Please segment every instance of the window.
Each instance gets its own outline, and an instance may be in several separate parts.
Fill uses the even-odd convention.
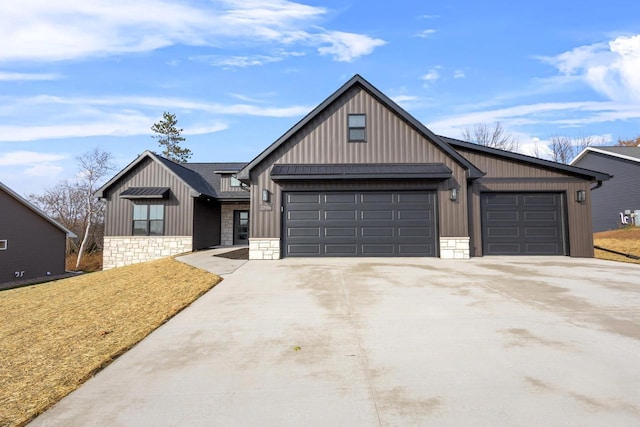
[[[366,114],[348,114],[348,142],[366,142]]]
[[[0,240],[0,250],[7,250],[7,240]]]
[[[133,235],[144,236],[159,236],[164,235],[164,205],[135,204],[133,207]]]
[[[230,186],[233,187],[241,187],[242,184],[241,183],[235,176],[231,176],[230,179]]]

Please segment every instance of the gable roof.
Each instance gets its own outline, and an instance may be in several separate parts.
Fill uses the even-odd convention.
[[[640,147],[614,146],[600,146],[596,147],[587,147],[580,152],[570,163],[572,166],[578,162],[589,152],[597,153],[613,157],[632,161],[636,162],[640,162]]]
[[[0,190],[2,190],[21,204],[50,223],[54,226],[62,231],[69,237],[74,238],[78,236],[50,217],[34,205],[25,199],[5,185],[0,181]]]
[[[146,150],[99,189],[96,193],[97,198],[103,198],[105,192],[125,175],[143,161],[148,158],[156,162],[164,168],[171,174],[175,176],[190,188],[192,197],[207,196],[217,198],[247,198],[248,196],[238,192],[240,197],[228,196],[229,193],[222,193],[219,191],[220,187],[220,176],[213,171],[223,170],[232,173],[242,168],[246,164],[242,163],[189,163],[181,164],[174,162],[148,150]]]
[[[599,181],[606,181],[613,177],[608,174],[581,168],[538,158],[522,154],[476,144],[447,137],[441,136],[439,137],[452,146],[467,149],[513,160],[520,162],[551,169],[559,170],[570,174],[585,177]]]
[[[358,74],[356,74],[348,81],[303,118],[278,139],[257,156],[238,173],[238,179],[248,181],[250,177],[250,171],[270,154],[284,143],[297,132],[319,115],[335,101],[353,87],[357,86],[362,88],[375,98],[387,108],[392,111],[425,137],[430,140],[439,148],[452,158],[465,169],[467,170],[468,178],[479,178],[485,174],[477,168],[428,129],[420,122]]]

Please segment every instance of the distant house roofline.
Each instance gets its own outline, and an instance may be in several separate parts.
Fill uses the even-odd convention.
[[[579,175],[589,177],[598,181],[606,181],[612,178],[611,175],[578,167],[564,164],[534,157],[523,154],[480,145],[448,137],[439,136],[446,142],[455,147],[459,147],[507,158],[518,161],[543,167],[561,170],[575,175]]]
[[[53,219],[33,204],[24,198],[1,182],[0,183],[0,188],[23,205],[29,209],[49,222],[57,228],[64,232],[70,238],[76,238],[77,235]]]
[[[583,158],[588,152],[592,152],[618,158],[635,162],[640,162],[640,157],[635,157],[622,154],[594,147],[585,147],[570,163],[570,165],[573,165]],[[636,147],[637,148],[640,152],[640,147]]]

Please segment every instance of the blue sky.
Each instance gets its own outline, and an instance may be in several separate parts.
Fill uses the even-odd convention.
[[[176,114],[196,162],[249,161],[357,72],[437,133],[459,138],[464,127],[499,121],[520,143],[520,150],[527,153],[536,145],[544,148],[552,136],[601,137],[607,144],[640,135],[640,3],[627,0],[566,2],[541,0],[534,2],[495,1],[351,1],[221,0],[181,1],[157,0],[24,0],[0,3],[0,180],[20,194],[38,193],[64,179],[72,179],[77,172],[76,157],[96,146],[112,153],[116,168],[122,168],[146,149],[159,151],[149,127],[167,111]]]

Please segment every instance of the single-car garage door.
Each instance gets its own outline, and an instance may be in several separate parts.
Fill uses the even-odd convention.
[[[482,193],[481,198],[483,255],[566,255],[565,244],[562,199],[561,194],[555,193]]]
[[[435,192],[368,192],[346,191],[344,192],[288,192],[284,194],[284,212],[283,216],[284,252],[285,256],[321,257],[328,256],[436,256]]]

